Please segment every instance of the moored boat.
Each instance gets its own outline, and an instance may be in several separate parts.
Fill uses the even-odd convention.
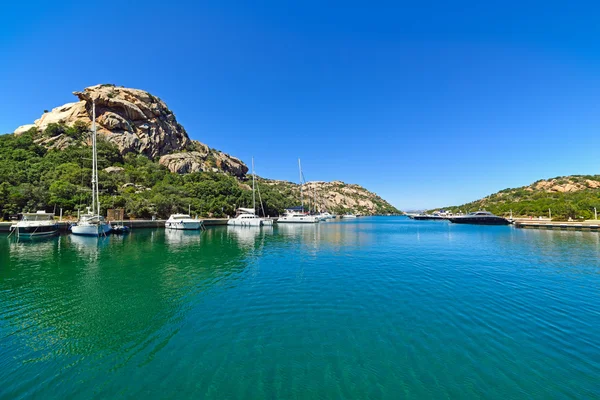
[[[111,232],[111,226],[106,222],[104,217],[92,211],[88,207],[88,213],[81,215],[77,223],[71,226],[71,232],[76,235],[91,236],[103,236]]]
[[[194,219],[188,214],[172,214],[169,218],[165,223],[165,229],[186,230],[197,230],[201,228],[203,221],[198,219]]]
[[[263,220],[255,214],[254,209],[248,208],[238,208],[236,217],[228,220],[226,225],[233,226],[263,226]]]
[[[17,238],[32,238],[37,237],[52,236],[58,234],[58,225],[54,220],[54,214],[43,211],[38,211],[35,213],[24,213],[21,220],[11,226],[11,230],[13,230]]]
[[[285,210],[285,214],[277,219],[277,223],[318,223],[319,219],[316,216],[307,214],[302,206],[292,207]]]
[[[298,161],[300,180],[300,194],[301,206],[286,208],[285,210],[285,214],[277,219],[277,224],[284,223],[318,223],[320,219],[313,215],[306,213],[304,208],[303,185],[303,177],[300,158]]]
[[[420,214],[411,216],[409,217],[415,220],[443,220],[447,219],[447,218],[435,213],[433,214]]]
[[[98,182],[97,143],[97,137],[95,121],[95,102],[92,102],[92,109],[92,177],[91,181],[92,187],[92,207],[87,207],[88,210],[86,214],[81,215],[77,223],[71,226],[71,232],[76,235],[95,236],[103,236],[110,232],[111,228],[102,215],[100,215],[100,206]]]
[[[468,214],[454,217],[450,217],[449,220],[454,223],[470,224],[485,225],[507,225],[511,223],[505,218],[497,216],[489,212],[485,211],[478,211],[476,212],[472,212]]]
[[[341,216],[343,217],[341,218],[346,219],[354,219],[358,217],[354,214],[348,213]]]

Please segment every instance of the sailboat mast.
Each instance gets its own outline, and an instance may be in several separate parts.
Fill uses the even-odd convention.
[[[302,175],[301,162],[299,157],[298,161],[299,169],[300,186],[301,198],[301,202],[302,210],[304,210],[303,196],[303,192]]]
[[[252,156],[252,186],[253,204],[253,210],[256,215],[255,197],[255,179],[254,164],[254,160]]]
[[[92,177],[91,181],[92,185],[92,215],[96,214],[96,181],[96,136],[95,113],[95,101],[93,101],[92,108],[92,148],[93,152],[92,157]]]

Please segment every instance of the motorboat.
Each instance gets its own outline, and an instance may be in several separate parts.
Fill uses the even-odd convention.
[[[299,207],[294,207],[286,209],[284,215],[279,217],[277,221],[278,224],[283,223],[318,223],[320,219],[316,216],[307,214],[302,206],[297,206]]]
[[[328,212],[319,212],[321,213],[314,215],[322,221],[323,221],[335,218],[334,217],[334,216]]]
[[[76,235],[95,236],[101,236],[105,235],[111,231],[111,227],[100,213],[100,206],[98,182],[98,168],[97,145],[97,136],[95,120],[96,119],[95,108],[95,102],[92,102],[92,177],[91,181],[92,189],[92,206],[87,208],[87,213],[81,215],[77,223],[71,226],[71,232]]]
[[[357,216],[353,214],[349,213],[342,215],[342,218],[345,219],[353,219],[357,218]]]
[[[412,219],[417,220],[441,220],[448,219],[437,213],[429,214],[422,213],[424,214],[420,214],[411,216]]]
[[[228,220],[227,225],[232,226],[262,226],[263,222],[262,218],[258,217],[255,213],[254,209],[248,208],[238,208],[236,217]]]
[[[24,213],[21,220],[11,226],[11,230],[13,231],[17,238],[30,238],[37,237],[52,236],[58,233],[58,223],[54,221],[54,214],[43,211],[38,211],[35,213]]]
[[[505,218],[497,216],[489,212],[485,211],[477,211],[462,216],[450,217],[449,220],[454,223],[470,224],[485,225],[507,225],[511,223]]]
[[[203,221],[198,219],[194,219],[188,214],[172,214],[169,218],[165,223],[165,229],[186,230],[197,230],[201,228]]]

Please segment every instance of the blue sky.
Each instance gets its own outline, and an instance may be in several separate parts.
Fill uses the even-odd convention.
[[[331,2],[305,1],[131,2],[11,2],[3,5],[0,23],[0,132],[12,132],[17,126],[33,122],[45,110],[76,100],[71,92],[102,82],[144,89],[164,99],[193,138],[247,161],[254,155],[258,174],[271,178],[297,181],[297,158],[301,157],[307,180],[341,180],[365,186],[404,210],[464,203],[505,188],[526,185],[538,179],[561,175],[598,173],[600,117],[600,6],[589,4],[570,5],[565,2],[438,2]]]

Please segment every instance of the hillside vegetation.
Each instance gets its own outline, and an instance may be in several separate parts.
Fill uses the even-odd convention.
[[[234,214],[236,207],[252,205],[251,176],[237,177],[222,171],[193,172],[182,174],[172,172],[165,166],[143,154],[128,153],[123,155],[115,144],[100,139],[98,143],[100,199],[103,209],[122,207],[131,218],[148,218],[154,215],[163,218],[174,212],[187,211],[189,206],[193,215],[221,217]],[[0,135],[0,217],[6,218],[10,215],[22,212],[32,212],[43,209],[58,212],[62,207],[64,215],[77,215],[77,209],[84,210],[90,202],[91,148],[83,144],[72,144],[64,149],[48,148],[40,144],[35,128],[19,135]],[[337,196],[339,202],[330,204],[329,211],[339,213],[348,211],[379,214],[399,211],[379,197],[358,186],[336,182],[324,185],[317,193],[317,199],[328,199]],[[299,186],[294,183],[257,179],[266,214],[272,216],[281,214],[285,207],[299,205]],[[67,133],[72,136],[84,137],[89,133],[82,127]],[[325,190],[327,185],[331,186],[330,190]]]
[[[461,211],[466,212],[481,210],[485,209],[498,215],[508,216],[512,210],[513,216],[548,216],[550,208],[553,219],[589,219],[594,218],[594,206],[600,211],[600,175],[572,175],[537,181],[530,185],[512,189],[505,189],[476,201],[458,206],[445,207],[445,209],[455,212]]]

